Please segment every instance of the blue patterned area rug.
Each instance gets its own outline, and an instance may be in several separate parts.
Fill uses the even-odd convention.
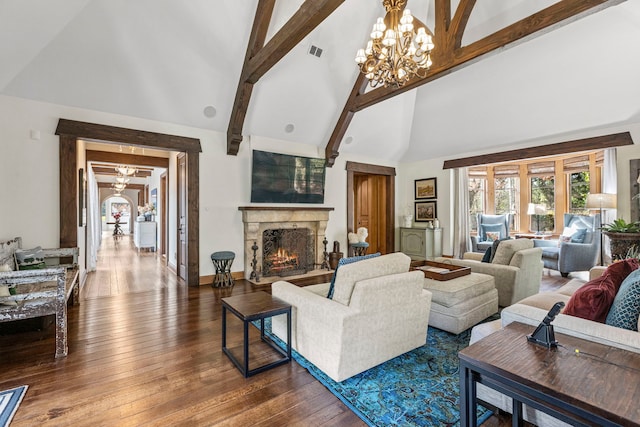
[[[469,345],[470,329],[457,335],[429,327],[426,345],[402,355],[339,383],[334,381],[298,353],[293,351],[294,360],[305,368],[365,422],[371,426],[456,426],[460,424],[459,401],[459,369],[458,352]],[[478,426],[491,416],[492,412],[478,405]],[[269,333],[276,343],[284,348],[283,342]],[[265,320],[265,330],[270,331],[270,319]]]
[[[21,401],[28,387],[27,385],[22,386],[0,392],[0,427],[8,427]]]

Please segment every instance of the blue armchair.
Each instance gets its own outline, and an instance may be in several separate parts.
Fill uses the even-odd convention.
[[[579,271],[587,271],[597,264],[598,257],[600,252],[600,225],[598,216],[584,216],[564,213],[564,228],[570,227],[574,229],[586,229],[586,232],[577,232],[569,241],[555,240],[546,241],[544,240],[534,240],[534,246],[543,248],[542,259],[545,268],[553,269],[559,271],[563,277],[567,277],[570,272]]]
[[[487,233],[498,233],[498,240],[509,238],[509,225],[511,218],[511,214],[492,215],[484,214],[477,214],[478,233],[477,236],[471,236],[472,246],[472,252],[481,252],[483,253],[492,246],[494,240],[487,236]]]

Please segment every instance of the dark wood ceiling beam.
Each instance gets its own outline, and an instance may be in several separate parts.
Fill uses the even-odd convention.
[[[124,190],[136,190],[141,191],[145,190],[146,186],[143,184],[127,184],[127,185]],[[112,189],[113,183],[105,182],[98,182],[98,188],[107,189]]]
[[[119,143],[140,146],[149,146],[158,149],[192,152],[202,152],[200,140],[196,138],[191,138],[144,131],[139,131],[123,128],[111,126],[64,119],[59,119],[55,135],[70,135],[80,138],[93,139],[101,141],[105,143],[115,144]]]
[[[418,87],[470,65],[489,53],[495,53],[501,48],[507,46],[511,47],[583,17],[627,0],[560,0],[560,1],[540,11],[467,46],[458,47],[448,51],[440,50],[437,45],[433,50],[434,64],[425,78],[415,78],[400,88],[384,87],[363,94],[357,98],[355,108],[358,111]],[[448,18],[440,16],[436,13],[436,22]],[[456,38],[462,39],[463,34],[451,34]],[[450,0],[436,0],[436,5],[441,2]],[[464,31],[465,26],[460,26],[459,31]],[[438,39],[438,28],[435,32]],[[440,8],[436,7],[437,13]]]
[[[95,174],[99,175],[115,176],[120,175],[116,172],[114,167],[99,167],[93,166],[92,168]],[[153,172],[146,170],[137,170],[139,171],[130,176],[132,178],[145,178],[151,176]]]
[[[629,132],[620,133],[583,139],[519,149],[450,160],[444,162],[443,169],[448,169],[497,163],[550,156],[593,150],[598,150],[615,147],[629,145],[633,145],[633,141]]]
[[[322,22],[345,1],[343,0],[306,0],[288,21],[254,57],[250,59],[247,80],[250,83],[255,83],[301,41],[305,37]]]
[[[325,157],[329,165],[334,164],[341,141],[355,113],[383,101],[421,86],[470,65],[489,54],[495,53],[505,46],[511,47],[605,8],[621,3],[627,0],[561,0],[550,6],[467,46],[461,46],[462,41],[469,18],[477,0],[461,0],[452,20],[450,0],[436,0],[435,9],[434,49],[432,53],[433,64],[426,77],[413,79],[401,87],[383,87],[367,92],[358,92],[353,100],[350,96],[325,148]]]
[[[264,44],[275,4],[275,0],[260,0],[257,7],[251,32],[235,97],[227,133],[227,154],[232,155],[237,155],[242,138],[242,132],[245,119],[253,89],[253,83],[247,82],[247,76],[250,72],[249,65],[251,58],[257,54],[264,45]]]
[[[169,167],[169,159],[167,158],[148,156],[120,153],[118,152],[109,152],[90,150],[86,150],[86,161],[92,161],[107,162],[119,164],[138,166],[147,166],[167,168]]]
[[[252,93],[253,85],[339,6],[345,0],[306,0],[294,14],[265,46],[265,41],[274,6],[276,0],[260,0],[258,5],[236,94],[227,133],[227,155],[237,155],[242,138],[242,131]]]
[[[356,97],[365,90],[368,81],[362,73],[358,73],[358,76],[356,82],[342,111],[337,124],[333,131],[325,150],[325,158],[327,167],[332,167],[339,153],[338,148],[339,150],[340,143],[344,137],[355,112],[352,110]]]

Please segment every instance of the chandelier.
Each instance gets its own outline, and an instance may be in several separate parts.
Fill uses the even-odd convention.
[[[119,192],[123,191],[126,187],[126,184],[122,183],[114,183],[112,187],[118,191]]]
[[[132,175],[137,172],[137,169],[129,166],[123,165],[121,165],[115,168],[116,172],[117,172],[122,175],[128,176]]]
[[[405,8],[407,0],[383,0],[383,4],[387,13],[384,18],[379,17],[374,25],[366,48],[358,50],[355,60],[361,71],[369,80],[370,87],[374,88],[380,85],[401,87],[414,76],[425,77],[427,71],[432,64],[430,54],[434,46],[430,32],[428,33],[425,25],[417,19],[412,16],[410,10]]]

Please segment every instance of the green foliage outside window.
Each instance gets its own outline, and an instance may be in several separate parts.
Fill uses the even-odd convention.
[[[516,212],[519,212],[519,178],[511,177],[507,178],[495,178],[494,182],[495,188],[495,214],[513,214],[511,217],[510,230],[517,230],[518,228]]]
[[[588,215],[590,211],[586,209],[586,200],[590,190],[590,178],[588,170],[583,172],[571,173],[569,177],[569,184],[570,202],[569,209],[570,213]]]
[[[541,233],[545,231],[550,232],[554,230],[555,224],[555,218],[554,214],[555,210],[555,178],[553,175],[531,177],[531,203],[542,205],[546,207],[546,213],[537,218],[534,214],[531,223],[532,223],[533,231],[537,231],[537,221],[539,220]]]

